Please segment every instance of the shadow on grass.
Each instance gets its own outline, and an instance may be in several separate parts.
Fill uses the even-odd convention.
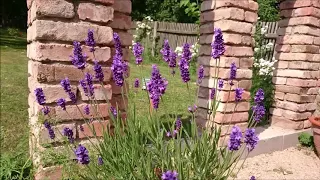
[[[0,29],[0,38],[1,46],[8,47],[16,49],[26,49],[27,42],[26,38],[26,34],[23,32],[18,33],[21,34],[21,38],[20,36],[14,36],[10,35],[6,29]]]

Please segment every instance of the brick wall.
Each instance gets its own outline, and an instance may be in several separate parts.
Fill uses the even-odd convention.
[[[257,20],[257,14],[258,6],[257,2],[250,0],[234,1],[236,0],[204,0],[201,6],[201,15],[200,20],[201,24],[200,29],[200,42],[201,46],[200,51],[200,56],[197,62],[205,67],[205,78],[201,84],[198,97],[199,105],[199,109],[197,115],[197,123],[203,126],[210,125],[214,123],[219,126],[222,126],[223,135],[230,133],[231,128],[228,128],[228,124],[232,125],[236,124],[243,129],[247,126],[249,103],[252,73],[251,68],[253,64],[253,42],[254,24]],[[216,79],[214,78],[215,70],[217,66],[216,60],[210,56],[211,50],[210,44],[214,41],[214,28],[221,28],[226,46],[226,50],[220,61],[218,78],[226,80],[229,78],[231,62],[235,62],[238,69],[237,72],[237,77],[231,89],[229,84],[225,83],[224,89],[220,93],[218,99],[222,99],[220,105],[217,111],[216,117],[210,119],[207,115],[207,105],[210,101],[209,95],[213,87],[214,89]],[[236,105],[234,98],[235,96],[234,89],[237,87],[244,88],[243,100],[237,104],[234,116],[232,113]],[[228,100],[229,91],[231,91],[230,97]],[[228,106],[226,107],[227,102],[228,102]]]
[[[277,33],[279,36],[277,40],[276,51],[277,53],[275,58],[279,60],[276,69],[273,80],[275,87],[275,101],[271,110],[271,121],[273,125],[293,129],[298,129],[309,128],[310,126],[308,119],[312,114],[316,108],[315,98],[320,86],[320,5],[320,1],[312,0],[285,0],[280,5],[282,19],[279,23],[279,29]]]
[[[71,82],[72,90],[76,95],[78,100],[77,105],[81,108],[85,106],[89,101],[78,85],[78,81],[83,78],[83,73],[72,65],[70,58],[73,49],[72,44],[74,40],[82,42],[83,46],[83,50],[88,56],[88,63],[87,72],[93,73],[93,57],[89,50],[83,43],[87,35],[88,29],[94,30],[97,46],[95,52],[96,58],[103,67],[105,88],[107,89],[107,96],[113,106],[117,103],[123,108],[120,88],[114,85],[112,78],[112,73],[110,68],[115,50],[113,46],[113,32],[117,32],[120,36],[124,52],[124,59],[129,61],[129,53],[128,46],[132,43],[132,38],[129,32],[131,25],[131,0],[88,0],[78,1],[56,0],[27,0],[28,12],[28,49],[27,53],[29,60],[28,64],[29,104],[29,114],[31,131],[30,142],[31,152],[34,158],[35,163],[41,166],[41,158],[39,158],[38,150],[42,148],[41,144],[50,142],[48,134],[44,128],[40,126],[38,115],[40,108],[35,101],[34,93],[34,89],[38,87],[42,87],[46,96],[46,106],[50,106],[51,111],[50,115],[60,119],[56,128],[62,130],[64,126],[72,128],[78,141],[81,141],[84,136],[79,130],[79,126],[84,123],[75,105],[71,103],[69,98],[60,85],[60,80],[67,76]],[[57,107],[55,101],[59,98],[66,98],[67,102],[67,109],[71,116],[68,116],[66,112]],[[108,120],[108,104],[100,102],[99,107],[105,120],[105,124]],[[95,88],[95,98],[98,100],[104,100],[104,96],[100,86],[96,81]],[[100,124],[93,122],[93,125],[99,128]],[[89,128],[84,125],[85,130]]]

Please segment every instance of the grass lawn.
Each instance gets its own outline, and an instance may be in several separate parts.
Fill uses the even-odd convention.
[[[27,68],[26,42],[25,37],[11,37],[1,29],[1,113],[1,131],[2,137],[1,142],[1,152],[6,152],[15,154],[19,152],[24,152],[27,156],[28,148],[28,106],[27,99],[28,95]],[[196,86],[194,83],[189,83],[189,91],[186,84],[182,83],[178,69],[176,70],[177,74],[173,77],[170,72],[166,64],[162,62],[157,63],[161,73],[169,82],[167,90],[160,103],[158,114],[164,121],[173,121],[176,115],[180,115],[184,119],[188,118],[189,114],[187,110],[188,106],[195,104]],[[140,89],[136,92],[133,87],[133,82],[135,78],[150,78],[152,63],[145,63],[141,68],[137,67],[133,64],[131,64],[131,74],[129,79],[131,91],[130,92],[130,102],[134,99],[138,116],[147,116],[149,112],[149,102],[146,91]],[[193,75],[192,82],[195,82],[196,75]]]

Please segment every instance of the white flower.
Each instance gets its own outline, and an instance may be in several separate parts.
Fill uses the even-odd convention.
[[[272,48],[274,44],[271,42],[269,42],[266,46],[267,49],[271,49]]]
[[[266,34],[267,30],[268,30],[268,26],[263,27],[261,29],[261,33],[262,35]]]
[[[261,49],[259,48],[254,48],[254,51],[257,52]]]

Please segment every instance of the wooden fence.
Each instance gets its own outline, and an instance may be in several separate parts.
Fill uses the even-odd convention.
[[[170,45],[172,49],[174,49],[179,46],[181,46],[185,43],[194,44],[198,42],[199,26],[198,24],[184,23],[161,22],[151,22],[147,24],[152,28],[152,31],[149,40],[152,41],[147,44],[151,44],[151,48],[154,55],[154,51],[156,48],[156,39],[158,39],[159,46],[162,46],[164,39],[168,39]],[[265,58],[271,60],[274,54],[275,45],[277,36],[276,32],[278,28],[278,22],[262,22],[261,27],[268,26],[266,34],[266,38],[264,43],[266,44],[270,42],[274,44],[271,51]],[[135,29],[137,26],[135,21],[132,28],[132,33],[134,34]],[[154,36],[156,38],[150,38]]]

